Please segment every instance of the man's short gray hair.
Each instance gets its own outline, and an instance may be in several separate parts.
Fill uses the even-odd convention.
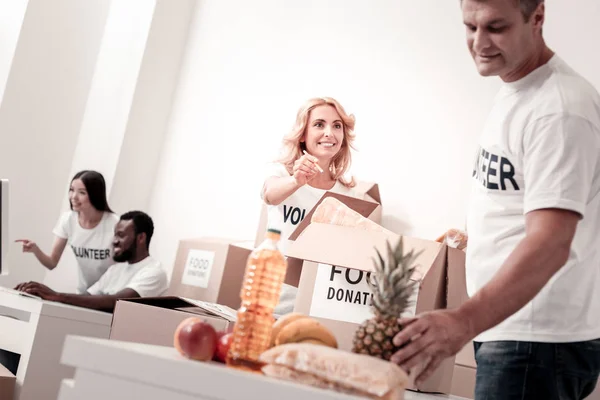
[[[529,21],[530,18],[539,5],[546,0],[511,0],[520,6],[522,14],[525,20],[525,21]],[[474,0],[477,1],[483,2],[487,0]]]
[[[519,3],[521,10],[522,13],[526,21],[529,21],[530,18],[539,5],[545,1],[543,0],[517,0]]]

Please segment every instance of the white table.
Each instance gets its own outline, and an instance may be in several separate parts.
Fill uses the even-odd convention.
[[[23,296],[11,290],[0,287],[0,348],[20,355],[16,377],[16,383],[14,400],[56,400],[62,379],[74,377],[74,369],[60,364],[60,357],[64,341],[68,334],[72,334],[105,338],[109,338],[112,314]]]
[[[74,379],[64,380],[57,400],[129,400],[135,398],[142,398],[146,400],[242,400],[246,399],[325,400],[350,400],[359,398],[266,377],[261,375],[238,371],[217,363],[192,361],[183,357],[172,347],[168,347],[74,336],[69,336],[65,343],[61,363],[77,368]],[[457,397],[406,392],[406,400],[461,399]]]

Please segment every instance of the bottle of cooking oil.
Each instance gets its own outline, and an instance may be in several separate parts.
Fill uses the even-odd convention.
[[[260,354],[268,349],[270,345],[272,327],[274,322],[273,312],[279,300],[282,285],[285,277],[287,266],[286,260],[278,247],[281,233],[278,229],[268,229],[265,240],[250,255],[248,259],[240,295],[241,302],[233,332],[233,336],[227,358],[227,365],[234,367],[247,370],[259,371],[262,365],[258,360]]]

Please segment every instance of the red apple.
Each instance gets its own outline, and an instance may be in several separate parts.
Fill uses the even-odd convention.
[[[218,341],[216,351],[214,356],[217,361],[225,363],[226,359],[233,337],[233,333],[229,332],[222,335]]]
[[[195,317],[191,317],[183,321],[178,327],[175,333],[174,342],[175,348],[183,355],[189,358],[201,361],[207,361],[212,359],[216,350],[217,344],[217,334],[214,328],[209,324]]]
[[[182,354],[184,354],[179,341],[179,338],[181,330],[186,326],[192,323],[197,321],[199,322],[202,320],[196,317],[189,317],[180,322],[180,323],[177,327],[174,333],[174,347]]]

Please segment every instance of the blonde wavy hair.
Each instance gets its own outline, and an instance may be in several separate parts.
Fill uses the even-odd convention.
[[[352,114],[348,115],[339,102],[332,98],[327,97],[309,99],[298,111],[295,124],[291,132],[284,137],[283,142],[283,156],[277,161],[284,165],[289,173],[293,173],[294,162],[298,159],[303,156],[303,150],[307,150],[305,143],[301,142],[306,132],[310,112],[315,108],[322,105],[329,105],[334,107],[342,120],[344,135],[340,150],[338,152],[331,161],[329,171],[332,177],[346,187],[354,187],[356,183],[353,177],[348,180],[345,176],[349,169],[351,164],[351,149],[354,149],[353,144],[355,137],[354,131],[355,123],[355,118]]]

